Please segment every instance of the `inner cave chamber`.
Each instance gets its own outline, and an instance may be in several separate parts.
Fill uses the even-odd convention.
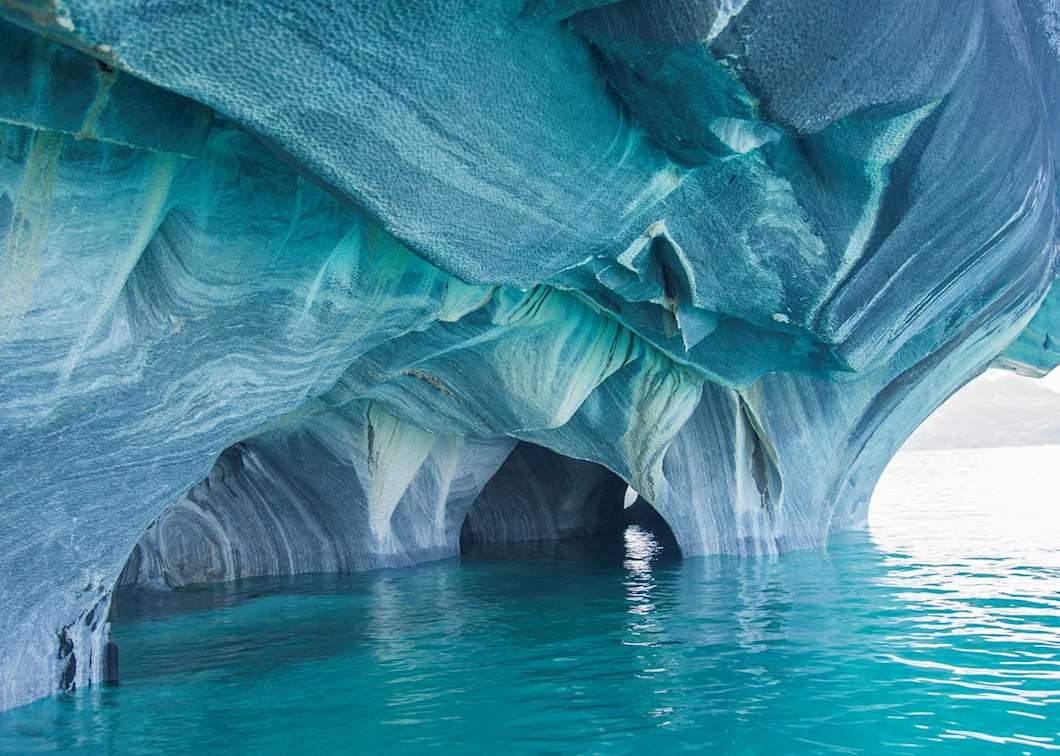
[[[470,547],[586,537],[623,527],[629,522],[624,501],[627,483],[597,463],[571,459],[529,442],[432,436],[398,420],[377,405],[367,404],[326,413],[300,425],[271,430],[226,448],[208,474],[145,529],[122,571],[117,584],[167,588],[252,577],[347,572],[409,565],[453,556]]]

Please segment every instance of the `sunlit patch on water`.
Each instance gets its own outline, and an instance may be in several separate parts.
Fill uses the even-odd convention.
[[[1060,519],[1053,512],[1060,448],[917,453],[899,456],[876,494],[869,533],[838,536],[827,551],[791,553],[778,558],[676,560],[659,537],[633,526],[609,539],[480,551],[444,563],[344,577],[306,576],[119,597],[115,639],[121,648],[122,684],[43,701],[0,715],[0,752],[336,753],[340,752],[671,753],[682,750],[745,753],[1035,752],[1060,749]]]

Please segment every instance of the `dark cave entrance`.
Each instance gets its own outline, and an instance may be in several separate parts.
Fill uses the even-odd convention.
[[[585,548],[610,552],[622,544],[624,532],[632,526],[648,533],[667,556],[679,556],[679,550],[671,529],[654,508],[627,485],[623,479],[601,465],[564,456],[543,447],[520,442],[472,505],[460,529],[460,552],[464,555],[490,553],[497,555],[514,545],[582,541]]]

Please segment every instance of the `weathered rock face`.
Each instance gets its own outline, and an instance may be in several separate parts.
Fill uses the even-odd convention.
[[[376,404],[351,403],[337,410],[325,409],[284,419],[271,428],[225,450],[206,477],[150,525],[133,551],[119,582],[169,587],[263,575],[350,572],[376,567],[399,566],[456,555],[460,529],[471,506],[508,456],[515,442],[506,438],[490,440],[432,434],[398,419]]]
[[[888,459],[924,416],[991,361],[1039,376],[1060,362],[1057,273],[1058,13],[1049,3],[979,0],[963,4],[809,2],[502,0],[469,4],[259,2],[232,7],[144,0],[0,0],[0,390],[0,709],[100,678],[110,591],[118,580],[171,586],[259,574],[389,567],[457,554],[460,534],[483,541],[575,535],[606,526],[628,481],[664,516],[685,555],[764,552],[822,544],[830,533],[863,524],[870,492]]]

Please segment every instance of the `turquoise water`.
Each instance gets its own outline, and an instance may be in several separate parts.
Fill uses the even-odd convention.
[[[0,750],[132,753],[464,753],[670,753],[705,749],[720,753],[953,751],[1026,753],[1060,747],[1060,519],[1053,506],[1060,447],[900,454],[878,492],[869,531],[837,537],[827,551],[786,554],[779,558],[678,560],[650,534],[636,528],[593,542],[505,549],[410,569],[349,576],[248,581],[163,595],[121,595],[113,635],[121,650],[122,683],[49,699],[0,715]]]

